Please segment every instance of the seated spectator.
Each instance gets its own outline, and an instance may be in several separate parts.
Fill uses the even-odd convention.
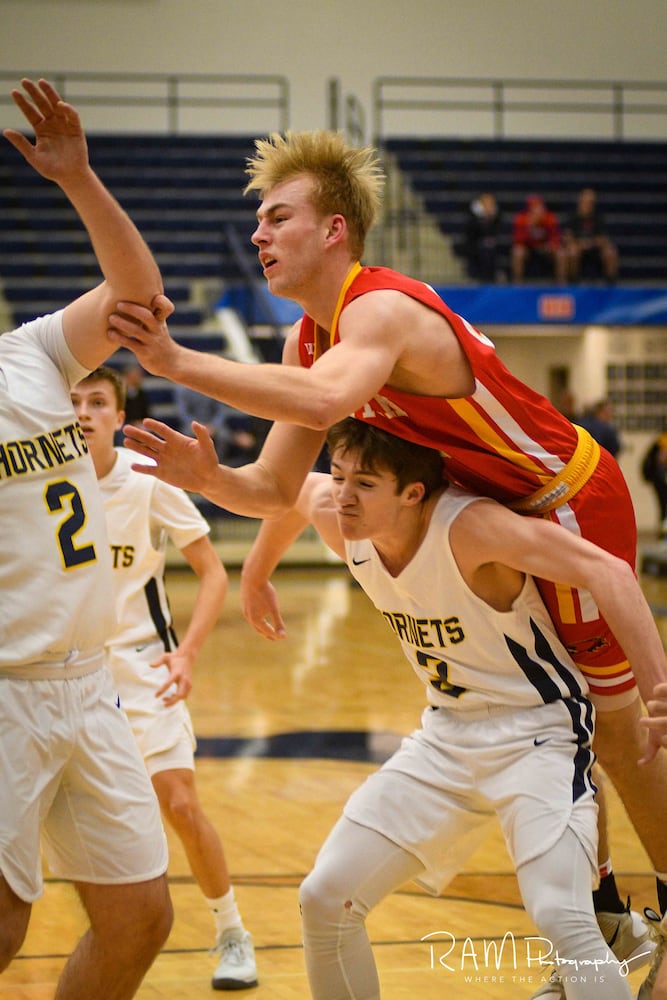
[[[651,484],[654,489],[659,508],[659,521],[658,537],[663,540],[667,539],[667,433],[661,433],[650,445],[642,461],[641,470],[644,481]]]
[[[149,400],[142,384],[145,372],[136,362],[124,369],[123,376],[126,387],[125,422],[134,425],[140,425],[145,417],[151,416]]]
[[[596,441],[616,459],[621,449],[621,441],[616,427],[613,422],[612,406],[608,399],[602,399],[586,410],[582,416],[575,422],[586,429]]]
[[[489,283],[505,280],[505,274],[500,265],[501,244],[499,239],[502,219],[495,196],[489,192],[484,192],[470,202],[461,251],[465,258],[468,275],[472,280]]]
[[[248,415],[230,406],[181,385],[174,385],[174,395],[181,433],[192,434],[191,426],[193,421],[204,425],[213,439],[220,464],[236,467],[254,461],[258,454],[269,426],[269,422]]]
[[[571,215],[564,230],[564,246],[567,259],[568,275],[569,280],[575,282],[585,277],[603,278],[609,283],[615,283],[618,271],[618,250],[607,234],[603,215],[597,205],[596,192],[589,187],[579,191],[576,209]]]
[[[513,222],[512,243],[512,276],[514,282],[519,283],[528,277],[535,278],[553,277],[559,283],[564,283],[566,279],[566,258],[561,242],[560,226],[556,215],[549,210],[541,196],[534,194],[527,198],[525,209],[515,215]]]

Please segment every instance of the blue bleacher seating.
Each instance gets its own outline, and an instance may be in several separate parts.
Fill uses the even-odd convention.
[[[595,189],[611,237],[619,248],[621,281],[636,283],[665,282],[667,270],[667,144],[641,141],[521,140],[410,138],[390,138],[384,144],[441,228],[456,244],[462,237],[467,207],[471,200],[484,189],[494,193],[505,216],[509,244],[512,215],[523,207],[527,194],[540,193],[563,222],[574,207],[578,191],[585,186]]]
[[[245,160],[254,147],[250,137],[94,135],[88,137],[90,159],[99,175],[135,221],[153,251],[163,274],[166,290],[177,306],[170,327],[174,337],[199,350],[221,350],[221,335],[201,327],[207,310],[192,304],[191,288],[194,278],[234,283],[244,279],[224,236],[224,227],[231,222],[245,235],[254,265],[254,253],[248,239],[255,225],[256,198],[243,198]],[[0,249],[0,281],[16,325],[63,306],[100,279],[100,271],[83,226],[59,187],[42,179],[8,143],[0,142],[0,210],[4,222]],[[148,384],[164,419],[170,416],[171,386],[152,378]]]
[[[445,233],[456,241],[461,235],[467,204],[482,188],[494,191],[509,223],[529,192],[540,192],[562,219],[572,208],[579,188],[594,186],[620,254],[622,282],[654,283],[667,277],[667,145],[643,142],[500,140],[393,138],[384,143]],[[232,287],[248,282],[224,234],[230,223],[250,250],[251,265],[261,277],[249,240],[255,224],[256,198],[243,196],[245,160],[253,152],[253,139],[241,136],[188,136],[96,135],[89,137],[91,163],[131,215],[153,250],[177,310],[170,324],[173,334],[196,348],[220,350],[219,334],[214,344],[201,322],[205,313],[191,302],[192,279],[216,279]],[[7,142],[0,142],[0,207],[4,227],[0,244],[0,280],[16,324],[59,307],[99,279],[99,270],[83,226],[59,188],[39,177]],[[169,417],[169,387],[158,381],[150,382],[165,418]],[[260,355],[279,361],[279,351],[272,341],[260,344]]]

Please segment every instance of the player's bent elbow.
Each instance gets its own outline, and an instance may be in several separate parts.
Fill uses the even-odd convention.
[[[636,574],[631,566],[622,558],[606,552],[599,552],[597,560],[591,561],[588,568],[593,583],[589,587],[593,593],[598,589],[603,593],[607,593],[614,589],[621,588],[628,595],[639,588]]]
[[[340,393],[335,391],[318,392],[317,399],[309,400],[307,406],[307,414],[303,424],[311,429],[321,431],[326,431],[334,424],[348,416],[354,406],[350,405],[349,400]]]

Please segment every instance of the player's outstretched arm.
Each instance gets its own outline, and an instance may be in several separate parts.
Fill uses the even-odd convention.
[[[257,417],[296,425],[324,432],[334,423],[363,406],[379,392],[389,377],[412,324],[412,310],[427,308],[399,294],[374,292],[350,304],[345,311],[345,338],[320,356],[311,368],[301,367],[298,348],[299,322],[292,328],[286,339],[281,363],[248,364],[194,351],[175,344],[165,324],[149,310],[121,301],[109,319],[110,335],[118,345],[133,351],[144,368]],[[451,352],[452,333],[449,338],[442,337]]]
[[[68,305],[65,311],[64,328],[69,346],[78,361],[89,369],[97,368],[117,347],[107,336],[107,318],[118,299],[127,299],[148,305],[163,289],[159,269],[147,245],[132,222],[90,166],[86,139],[77,111],[61,98],[57,90],[46,80],[33,81],[26,78],[21,81],[22,90],[14,89],[11,96],[34,132],[34,143],[16,129],[5,129],[3,135],[41,176],[58,184],[70,201],[88,231],[104,280],[99,286]]]
[[[279,517],[294,506],[303,483],[320,452],[324,434],[288,424],[275,424],[269,432],[257,461],[238,468],[233,468],[219,464],[212,440],[205,426],[193,421],[194,438],[180,433],[156,420],[146,419],[141,427],[125,425],[125,445],[134,452],[150,460],[150,464],[135,463],[134,469],[190,491],[199,493],[214,503],[234,513],[256,518]]]
[[[667,684],[667,662],[663,645],[649,606],[632,569],[626,562],[553,522],[515,514],[495,502],[484,500],[467,507],[454,524],[451,537],[464,526],[466,534],[462,540],[468,551],[474,551],[476,560],[487,563],[498,563],[534,576],[590,592],[600,612],[624,651],[637,681],[639,692],[645,703],[650,703],[657,685]],[[648,747],[642,761],[651,760],[661,745],[658,736],[649,729]]]

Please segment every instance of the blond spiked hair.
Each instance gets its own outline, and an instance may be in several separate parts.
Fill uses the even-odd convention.
[[[350,235],[350,248],[356,258],[360,258],[363,251],[366,237],[379,212],[384,176],[375,150],[371,147],[358,148],[349,145],[342,133],[329,130],[287,132],[283,135],[274,132],[268,139],[255,140],[256,155],[248,158],[246,172],[251,178],[244,190],[244,194],[254,190],[263,198],[268,191],[280,183],[302,174],[311,175],[315,181],[314,206],[320,215],[340,214],[345,217]]]

